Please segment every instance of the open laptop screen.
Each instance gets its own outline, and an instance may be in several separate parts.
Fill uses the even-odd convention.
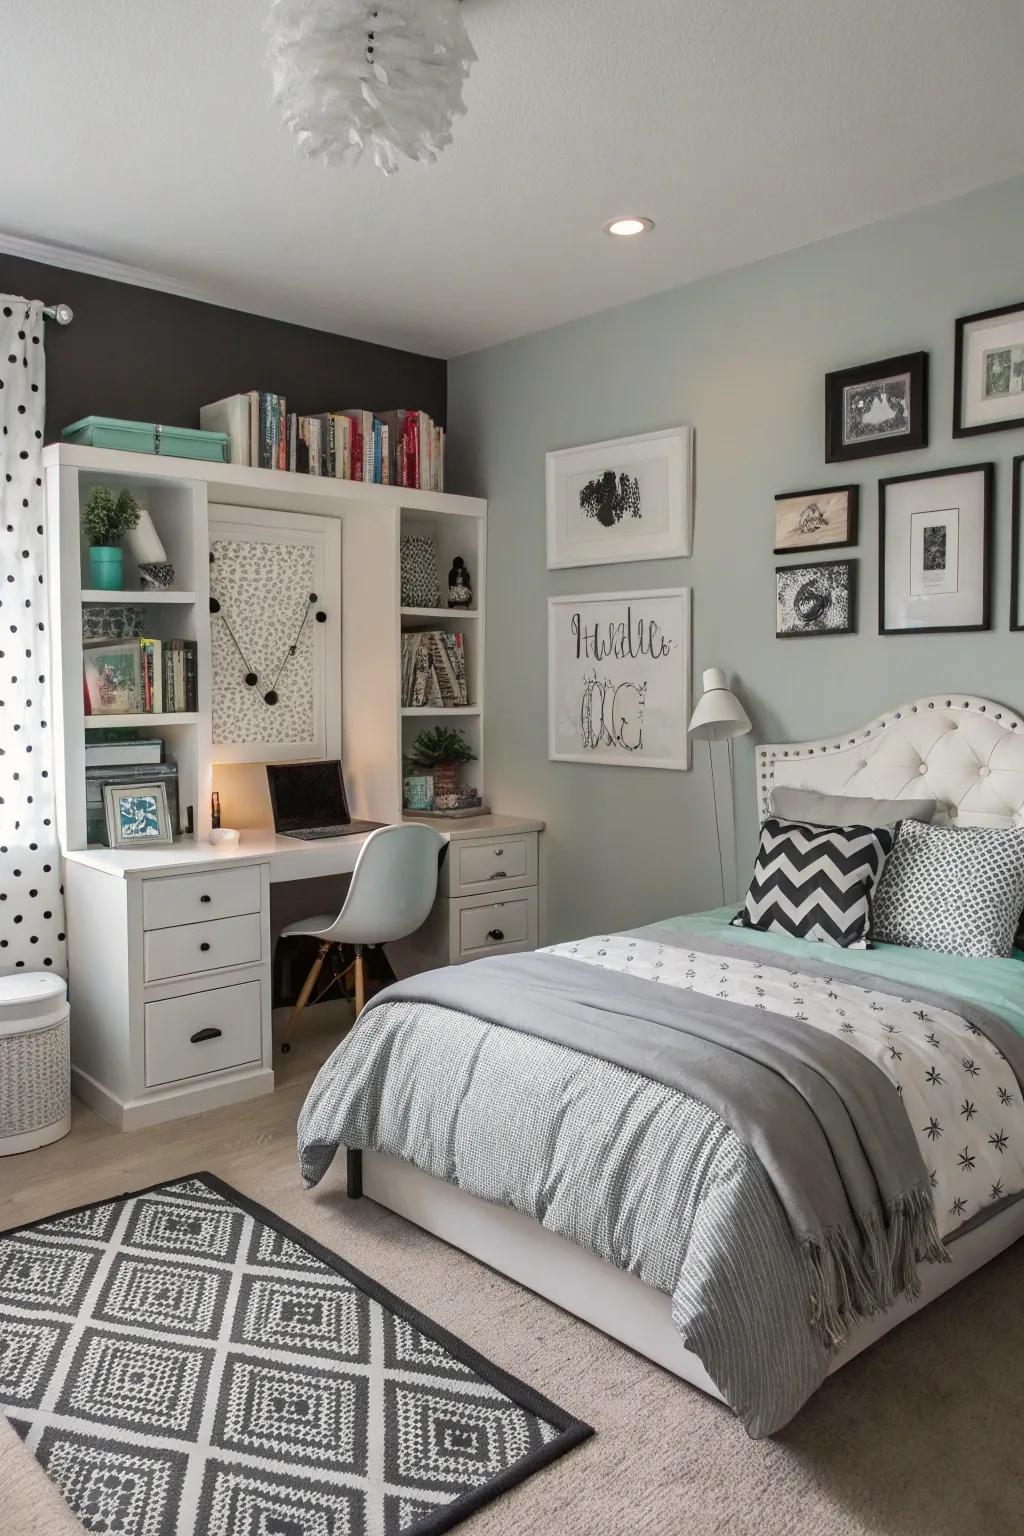
[[[344,824],[350,821],[340,760],[267,764],[267,773],[276,830],[284,834],[292,830]]]

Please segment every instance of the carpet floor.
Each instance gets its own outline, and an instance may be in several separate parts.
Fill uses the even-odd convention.
[[[127,1136],[116,1133],[76,1103],[74,1129],[65,1141],[25,1156],[0,1160],[0,1229],[204,1166],[344,1256],[505,1368],[595,1427],[596,1436],[459,1526],[469,1536],[801,1536],[963,1536],[974,1529],[1013,1532],[1023,1528],[1024,1466],[1019,1449],[1024,1396],[1024,1242],[1018,1245],[842,1369],[777,1439],[752,1443],[727,1409],[541,1299],[371,1203],[346,1201],[342,1165],[315,1191],[303,1192],[296,1173],[294,1125],[314,1061],[296,1050],[273,1097]],[[0,1533],[4,1536],[81,1536],[81,1527],[6,1422],[0,1417]]]

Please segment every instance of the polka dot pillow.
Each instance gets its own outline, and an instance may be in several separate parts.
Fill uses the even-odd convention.
[[[941,827],[905,820],[876,891],[874,913],[875,941],[968,956],[1011,957],[1024,900],[1024,829],[985,827]]]

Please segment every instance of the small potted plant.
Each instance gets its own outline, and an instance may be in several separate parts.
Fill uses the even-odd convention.
[[[127,489],[122,489],[116,498],[107,486],[95,486],[81,515],[81,528],[89,546],[90,583],[95,588],[105,590],[119,590],[123,588],[124,558],[119,541],[138,526],[139,510],[135,496]]]
[[[419,733],[412,745],[406,760],[407,770],[413,773],[431,774],[434,798],[456,793],[459,770],[462,765],[476,761],[476,755],[462,731],[442,725]]]

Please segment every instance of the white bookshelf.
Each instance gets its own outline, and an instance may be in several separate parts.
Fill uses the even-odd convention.
[[[229,774],[217,764],[210,728],[209,505],[213,504],[337,518],[341,524],[341,688],[340,739],[328,743],[328,755],[342,755],[354,816],[395,821],[401,814],[403,757],[419,730],[447,716],[457,718],[479,759],[465,773],[484,793],[484,627],[486,502],[481,499],[205,462],[61,445],[45,449],[52,634],[55,658],[54,709],[59,834],[65,851],[86,848],[85,743],[91,730],[131,726],[162,736],[179,769],[179,807],[194,807],[194,837],[208,838],[210,790]],[[86,604],[142,606],[148,633],[161,638],[188,638],[197,641],[199,708],[195,713],[84,716],[82,610]],[[80,531],[80,510],[96,484],[130,488],[150,512],[175,568],[177,587],[172,591],[100,590],[89,587],[87,557]],[[401,708],[401,637],[404,630],[437,627],[460,631],[464,636],[470,704],[465,708],[410,710]],[[436,540],[442,592],[453,557],[461,554],[470,570],[475,602],[469,611],[400,607],[400,538],[405,532],[428,533]]]

